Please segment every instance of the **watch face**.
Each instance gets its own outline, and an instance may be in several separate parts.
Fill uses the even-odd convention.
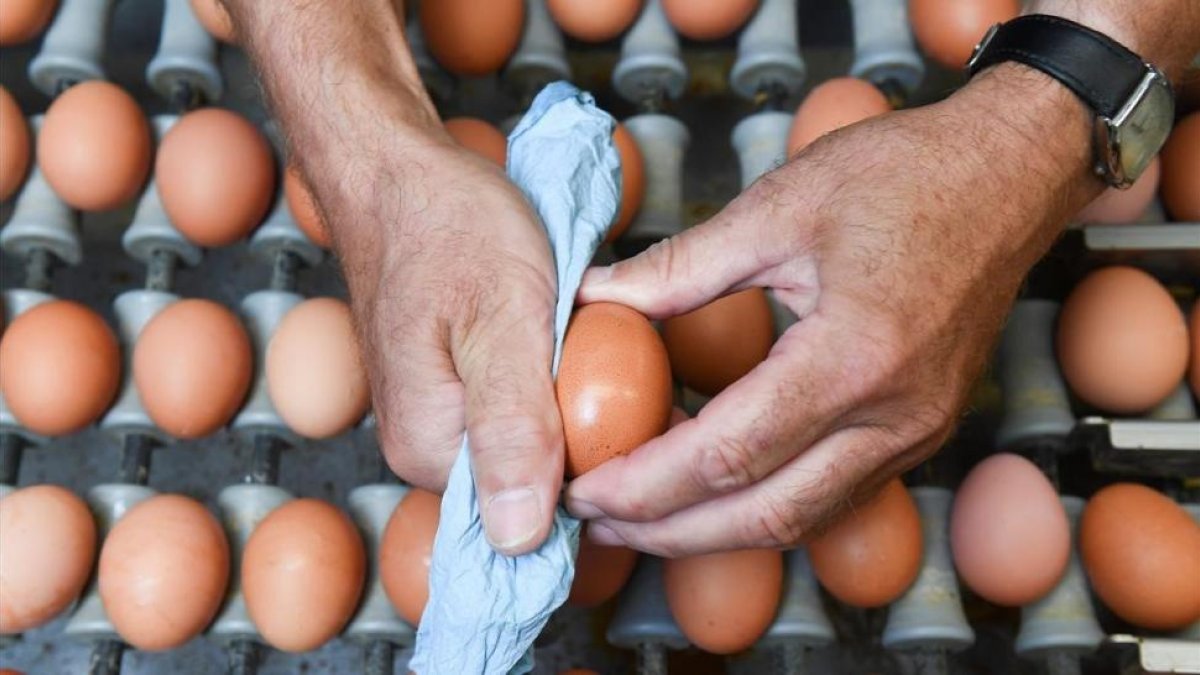
[[[1140,176],[1164,144],[1171,130],[1174,114],[1173,94],[1165,80],[1159,75],[1148,80],[1144,89],[1139,88],[1140,98],[1136,94],[1130,105],[1115,120],[1118,132],[1117,145],[1119,149],[1119,161],[1126,179],[1131,182]]]

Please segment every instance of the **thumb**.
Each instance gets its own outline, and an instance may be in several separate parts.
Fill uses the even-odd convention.
[[[471,445],[471,459],[485,532],[493,548],[506,555],[519,555],[537,549],[549,533],[563,476],[564,444],[561,423],[551,377],[553,326],[548,306],[543,312],[518,309],[520,302],[507,302],[496,312],[483,311],[454,357],[465,390],[467,430]]]
[[[660,241],[636,256],[609,266],[589,269],[585,276],[577,298],[580,303],[607,301],[628,305],[652,318],[664,318],[690,311],[731,290],[737,290],[764,268],[767,262],[760,253],[762,246],[753,214],[744,213],[747,209],[743,199],[738,199],[712,218],[673,237]]]

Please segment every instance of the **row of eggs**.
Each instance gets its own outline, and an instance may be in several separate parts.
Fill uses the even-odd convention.
[[[106,612],[124,642],[149,652],[175,648],[203,632],[220,610],[230,579],[230,547],[218,521],[198,501],[179,495],[159,494],[136,504],[121,517],[103,540],[96,563],[97,533],[87,506],[71,492],[49,484],[21,488],[0,499],[0,619],[0,634],[20,633],[48,622],[73,604],[97,564],[97,589]],[[331,503],[306,498],[289,501],[269,513],[248,538],[237,573],[249,615],[266,643],[292,653],[315,649],[339,633],[356,610],[366,577],[366,548],[352,520]],[[1075,545],[1094,594],[1121,619],[1148,630],[1181,630],[1200,619],[1200,524],[1174,501],[1143,485],[1117,482],[1094,494],[1082,512]],[[1032,463],[1016,455],[998,453],[976,466],[956,494],[948,527],[953,560],[960,579],[981,598],[1001,606],[1026,606],[1049,594],[1064,575],[1071,555],[1072,528],[1052,486]],[[773,550],[741,550],[663,561],[663,583],[670,611],[688,639],[699,648],[719,655],[751,648],[775,619],[783,587],[783,553]],[[895,601],[912,585],[921,569],[923,544],[920,518],[907,488],[894,480],[876,497],[807,545],[815,577],[832,597],[851,607],[883,607]],[[414,488],[401,500],[383,530],[377,562],[380,583],[399,617],[418,626],[427,601],[430,557],[439,517],[440,498]],[[583,539],[569,603],[590,608],[614,598],[632,573],[638,554],[628,549],[596,546]]]

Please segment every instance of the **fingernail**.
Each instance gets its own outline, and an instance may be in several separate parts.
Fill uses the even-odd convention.
[[[484,521],[487,537],[493,547],[502,552],[515,549],[528,542],[535,537],[541,527],[541,509],[536,495],[531,488],[516,488],[497,493],[488,500],[484,517]]]
[[[604,517],[605,513],[597,506],[587,501],[568,496],[566,502],[567,509],[570,514],[577,519],[586,520]]]

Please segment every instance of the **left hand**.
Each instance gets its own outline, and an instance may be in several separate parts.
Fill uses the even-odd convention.
[[[975,379],[980,374],[1025,273],[1050,245],[1066,218],[1099,191],[1100,183],[1087,174],[1088,126],[1082,107],[1047,78],[1012,64],[996,68],[944,103],[873,119],[827,136],[751,186],[714,218],[613,267],[590,270],[579,295],[580,302],[614,301],[659,319],[689,311],[729,292],[755,286],[768,288],[801,319],[778,339],[767,360],[713,399],[694,419],[573,481],[566,502],[573,515],[589,519],[592,540],[672,557],[723,549],[790,547],[802,542],[852,503],[869,497],[891,478],[932,454],[949,436]]]

